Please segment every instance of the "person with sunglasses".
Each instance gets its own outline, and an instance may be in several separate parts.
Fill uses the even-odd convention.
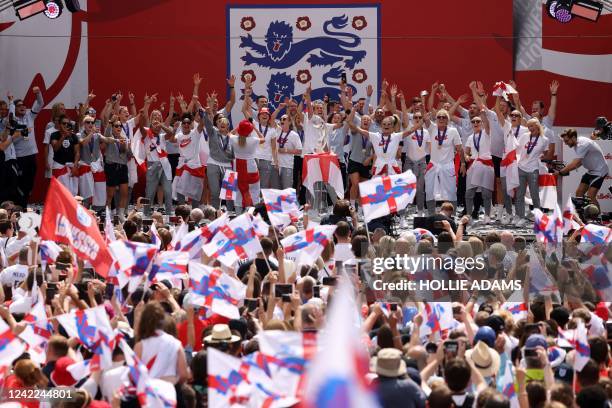
[[[455,166],[454,162],[455,154],[459,154],[460,158],[460,173],[466,175],[465,158],[460,135],[457,129],[449,126],[450,117],[446,110],[439,110],[436,115],[436,123],[434,124],[426,118],[426,124],[430,124],[429,129],[429,139],[427,139],[427,151],[430,155],[430,160],[425,174],[426,204],[428,215],[434,215],[436,207],[436,201],[449,201],[456,210],[457,206],[457,181]]]
[[[243,110],[244,117],[248,120],[253,118],[253,124],[265,138],[265,142],[257,147],[256,156],[258,168],[260,176],[260,182],[261,188],[277,188],[278,180],[278,168],[277,143],[275,137],[277,133],[272,130],[276,127],[275,120],[275,115],[272,115],[267,107],[261,107],[255,119],[251,114],[251,99],[248,97],[244,99]],[[275,113],[276,115],[280,110],[280,106]]]
[[[426,162],[427,148],[427,142],[430,138],[429,132],[423,128],[423,112],[417,109],[412,116],[412,126],[415,130],[404,141],[404,145],[406,153],[406,159],[403,167],[403,171],[411,170],[417,179],[416,199],[417,209],[417,216],[423,216],[425,209],[425,176],[427,164]]]
[[[200,155],[200,141],[203,136],[204,124],[204,120],[200,119],[196,126],[193,125],[193,116],[189,113],[184,113],[181,120],[181,124],[179,129],[172,140],[176,140],[179,145],[180,156],[175,178],[173,182],[173,192],[179,204],[183,204],[190,198],[192,208],[196,208],[200,206],[204,186],[205,168],[201,162]]]
[[[17,203],[26,208],[30,195],[34,185],[37,167],[37,157],[38,151],[35,132],[34,122],[38,114],[44,106],[44,102],[40,88],[35,86],[32,89],[36,99],[30,110],[28,110],[22,99],[11,100],[9,106],[9,114],[17,125],[23,126],[28,130],[27,134],[22,132],[22,136],[14,141],[14,145],[19,171],[18,184],[21,195]]]
[[[474,116],[471,120],[473,128],[473,133],[468,137],[465,147],[466,160],[472,162],[467,171],[466,184],[466,214],[471,215],[474,207],[474,198],[477,191],[481,192],[485,213],[483,221],[484,225],[490,223],[490,216],[495,175],[490,150],[491,139],[489,133],[489,125],[485,113],[481,116]]]
[[[106,177],[106,206],[110,208],[112,202],[116,191],[119,190],[119,199],[116,206],[116,212],[122,224],[125,220],[126,209],[128,202],[129,188],[128,157],[130,150],[129,141],[126,134],[123,131],[123,124],[117,115],[113,115],[106,131],[108,136],[100,140],[104,142],[105,149],[104,152],[104,170]]]
[[[79,162],[80,158],[80,148],[79,139],[73,131],[71,123],[69,119],[66,115],[59,116],[60,130],[52,134],[50,139],[54,154],[52,170],[52,176],[62,183],[73,195],[77,195],[78,189]]]
[[[293,179],[294,155],[300,155],[302,151],[302,144],[299,136],[295,131],[291,129],[291,124],[290,117],[286,114],[280,118],[280,125],[276,126],[275,130],[277,133],[275,137],[278,147],[278,156],[280,179],[280,189],[286,189],[293,186]]]

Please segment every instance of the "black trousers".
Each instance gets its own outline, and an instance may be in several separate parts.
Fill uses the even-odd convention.
[[[17,161],[13,159],[8,161],[3,160],[0,164],[0,178],[3,184],[0,190],[0,202],[9,200],[15,202],[19,202],[21,195],[18,191],[18,182],[19,178]]]
[[[19,174],[18,181],[18,187],[20,194],[20,198],[17,203],[25,209],[27,206],[34,183],[36,174],[37,166],[36,154],[32,155],[17,158],[17,162]]]

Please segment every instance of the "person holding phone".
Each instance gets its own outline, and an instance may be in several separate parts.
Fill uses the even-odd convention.
[[[119,190],[119,198],[117,208],[117,216],[122,224],[125,220],[126,210],[128,202],[129,184],[128,165],[128,156],[130,151],[128,138],[122,130],[122,123],[116,115],[111,118],[110,126],[107,129],[107,134],[105,138],[101,139],[105,146],[104,153],[104,170],[106,177],[106,206],[110,208],[115,192]]]

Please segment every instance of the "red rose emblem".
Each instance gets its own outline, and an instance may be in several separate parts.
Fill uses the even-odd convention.
[[[304,69],[306,70],[299,70],[297,74],[297,79],[299,83],[305,84],[311,81],[312,77],[309,71],[310,70]]]
[[[357,30],[361,30],[367,27],[367,22],[364,16],[355,16],[352,21],[352,27]]]
[[[243,70],[241,76],[241,81],[244,83],[248,82],[247,81],[252,83],[255,82],[256,78],[256,76],[253,70]]]
[[[312,24],[308,16],[297,17],[296,26],[299,30],[304,31],[308,30],[312,25]]]
[[[250,16],[246,17],[241,18],[240,26],[243,30],[248,31],[250,31],[255,28],[256,24],[254,19]]]
[[[367,80],[368,77],[365,70],[363,69],[358,69],[353,71],[352,76],[353,81],[357,83],[362,83]]]

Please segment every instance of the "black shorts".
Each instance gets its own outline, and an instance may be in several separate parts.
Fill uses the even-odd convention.
[[[113,163],[105,163],[104,168],[106,179],[106,185],[109,187],[116,187],[122,184],[128,184],[128,169],[127,165],[123,164]]]
[[[500,176],[500,167],[502,159],[502,158],[494,156],[492,156],[492,162],[493,162],[495,178],[499,178]]]
[[[367,178],[366,179],[370,177],[370,173],[369,168],[361,163],[354,161],[349,159],[348,170],[348,174],[359,173],[360,177],[365,178]]]
[[[590,187],[589,188],[593,187],[599,189],[600,189],[607,175],[603,176],[591,175],[587,173],[585,173],[582,177],[580,183],[582,184],[586,184]]]

